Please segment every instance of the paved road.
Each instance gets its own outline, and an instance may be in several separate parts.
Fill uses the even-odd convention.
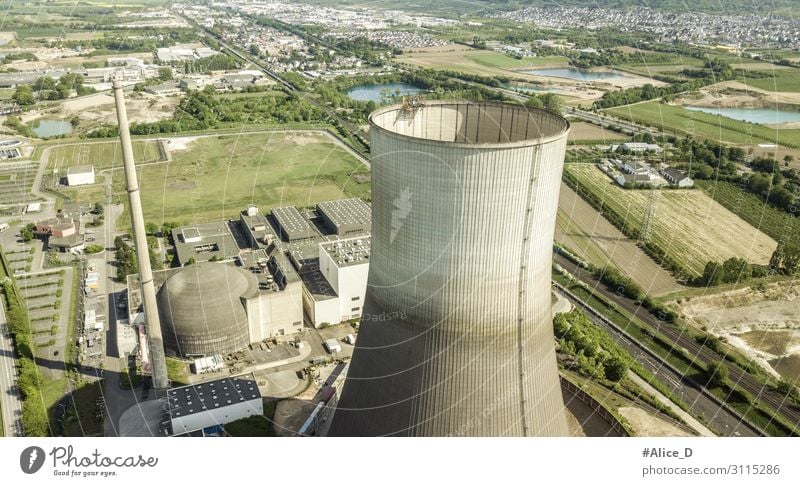
[[[8,329],[6,319],[4,303],[0,297],[0,406],[2,410],[2,420],[4,428],[4,435],[8,437],[23,436],[21,421],[22,405],[16,383],[16,366],[12,341],[10,337],[6,337]]]

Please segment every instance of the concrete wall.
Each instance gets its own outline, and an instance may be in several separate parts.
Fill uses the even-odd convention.
[[[410,114],[392,106],[378,111],[371,116],[372,188],[372,246],[367,293],[361,328],[341,403],[331,428],[331,435],[516,436],[563,436],[568,434],[555,357],[550,299],[552,244],[568,127],[565,119],[542,111],[494,103],[466,106],[462,103],[450,105],[435,102]]]
[[[287,286],[285,290],[276,292],[269,291],[259,292],[257,297],[246,300],[246,309],[250,331],[250,342],[256,342],[276,336],[293,334],[302,330],[303,315],[302,286],[301,282],[293,282]]]
[[[319,328],[323,323],[334,324],[341,322],[341,315],[339,299],[335,298],[320,300],[316,300],[308,292],[304,291],[304,309],[315,328]]]

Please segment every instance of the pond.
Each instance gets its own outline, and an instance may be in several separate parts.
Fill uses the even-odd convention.
[[[52,119],[39,119],[32,122],[30,126],[33,132],[40,138],[45,138],[62,135],[66,135],[72,132],[72,126],[70,122],[66,120]]]
[[[534,75],[549,77],[565,78],[580,81],[603,81],[625,79],[630,77],[611,70],[603,71],[589,71],[582,69],[571,67],[566,68],[546,68],[533,70],[521,71],[524,73]]]
[[[795,111],[767,108],[715,108],[691,106],[683,106],[687,109],[693,111],[698,111],[721,116],[737,120],[760,124],[776,124],[800,121],[800,111]]]
[[[379,104],[386,102],[393,102],[392,98],[398,98],[404,96],[416,94],[427,90],[409,83],[387,83],[385,84],[373,84],[358,86],[350,89],[345,93],[352,99],[358,101],[372,101]]]

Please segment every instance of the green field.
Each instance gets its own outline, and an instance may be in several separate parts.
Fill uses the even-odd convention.
[[[651,229],[652,241],[690,272],[699,275],[708,261],[713,260],[721,261],[734,256],[743,258],[752,263],[767,264],[776,246],[776,242],[731,212],[700,190],[633,190],[621,188],[595,166],[591,164],[565,164],[565,174],[577,181],[579,186],[603,204],[603,210],[614,214],[629,227],[637,231],[641,230],[650,196],[655,193],[655,211]]]
[[[559,56],[529,57],[521,59],[517,59],[510,56],[494,52],[489,53],[467,54],[464,57],[478,64],[492,68],[509,69],[513,70],[531,67],[562,65],[566,65],[568,61],[566,57]]]
[[[634,104],[603,110],[612,115],[648,126],[655,127],[664,132],[682,136],[689,135],[710,139],[719,142],[735,144],[777,143],[784,146],[794,148],[800,148],[800,129],[782,129],[778,130],[762,125],[745,122],[698,111],[691,111],[679,106],[675,106],[654,101]]]
[[[750,86],[770,92],[800,92],[800,70],[793,70],[791,71],[777,71],[771,76],[763,78],[756,78],[748,79],[744,82]]]
[[[84,165],[93,165],[96,171],[109,168],[122,166],[122,156],[119,141],[94,143],[90,142],[80,143],[82,142],[56,146],[50,149],[47,161],[47,168],[51,170],[66,171],[67,168]],[[157,141],[149,140],[145,141],[133,141],[134,158],[138,164],[150,163],[160,161],[163,157]]]
[[[233,218],[249,204],[256,204],[266,212],[269,208],[283,205],[310,206],[320,201],[350,197],[368,198],[370,189],[368,169],[348,152],[323,135],[312,132],[273,132],[260,134],[224,135],[200,138],[188,144],[187,150],[173,150],[171,162],[141,167],[138,172],[145,221],[160,224],[169,221],[189,223]],[[124,201],[124,173],[115,169],[113,177],[115,197]],[[127,214],[119,218],[122,225],[129,225]]]

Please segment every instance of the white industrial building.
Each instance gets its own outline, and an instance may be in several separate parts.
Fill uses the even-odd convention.
[[[305,285],[303,299],[305,310],[311,321],[318,327],[325,323],[334,324],[361,317],[369,269],[370,237],[362,236],[319,244],[319,271],[304,278]]]
[[[240,377],[227,378],[169,389],[167,393],[169,417],[173,435],[182,435],[196,432],[212,427],[221,426],[234,421],[256,415],[263,415],[263,402],[256,382],[252,374]]]
[[[95,174],[93,166],[78,166],[69,168],[67,172],[67,184],[70,186],[75,186],[91,184],[95,184]]]

